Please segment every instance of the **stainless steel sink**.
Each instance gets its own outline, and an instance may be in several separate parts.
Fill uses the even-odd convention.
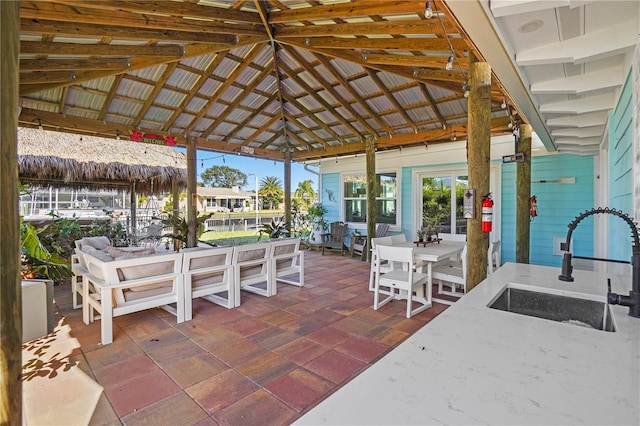
[[[526,289],[521,286],[508,284],[489,305],[490,308],[575,325],[605,331],[616,332],[615,324],[609,305],[603,302],[576,297]]]

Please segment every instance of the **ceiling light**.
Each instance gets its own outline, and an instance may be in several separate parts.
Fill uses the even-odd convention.
[[[425,150],[428,150],[428,142],[425,142]]]
[[[539,19],[535,19],[535,20],[530,21],[523,24],[517,30],[521,33],[527,33],[532,32],[542,27],[544,23],[540,20]]]
[[[452,70],[453,66],[453,61],[454,57],[453,54],[450,54],[448,58],[448,60],[445,66],[445,69],[448,70]]]
[[[120,140],[120,131],[118,130],[117,129],[116,138],[119,142]]]
[[[467,98],[469,97],[470,88],[466,80],[462,87],[464,97]]]
[[[429,19],[433,17],[433,10],[431,6],[431,2],[429,1],[427,1],[425,7],[425,11],[424,15],[426,19]]]
[[[452,140],[455,141],[457,140],[457,137],[455,132],[454,130]]]
[[[38,128],[39,130],[43,130],[43,128],[42,123],[40,119],[38,119]]]
[[[503,99],[501,106],[501,107],[503,110],[507,108],[507,105],[505,100]]]

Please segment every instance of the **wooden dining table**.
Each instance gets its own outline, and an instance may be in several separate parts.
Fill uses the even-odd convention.
[[[439,242],[435,242],[428,244],[418,244],[409,241],[397,244],[397,246],[408,247],[413,247],[415,260],[424,262],[427,269],[428,279],[428,294],[431,294],[433,285],[432,274],[432,265],[458,255],[462,252],[466,243],[462,241],[440,240]],[[452,304],[447,300],[437,298],[433,298],[433,301],[446,304]]]

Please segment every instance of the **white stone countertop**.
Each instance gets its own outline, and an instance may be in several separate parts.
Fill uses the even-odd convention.
[[[298,420],[297,425],[362,425],[439,424],[567,425],[580,424],[605,425],[640,425],[640,319],[628,317],[628,307],[612,306],[617,332],[608,332],[492,309],[487,306],[509,282],[558,290],[570,296],[577,294],[606,302],[607,275],[587,271],[573,270],[574,282],[569,283],[557,280],[561,268],[508,263],[400,345]],[[630,277],[611,276],[613,292],[628,295],[631,286]]]

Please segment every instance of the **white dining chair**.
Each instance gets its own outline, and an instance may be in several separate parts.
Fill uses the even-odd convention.
[[[376,245],[376,255],[377,261],[375,275],[374,300],[374,311],[395,299],[407,298],[406,318],[409,318],[431,307],[432,303],[430,289],[425,293],[425,286],[428,282],[428,275],[424,273],[415,271],[413,247],[407,247]],[[388,273],[381,273],[381,262],[386,262],[392,268]],[[381,286],[389,290],[389,294],[381,293]],[[412,308],[413,302],[420,304],[416,309]],[[386,294],[386,298],[380,300],[380,294]]]
[[[467,252],[467,247],[466,243],[460,255],[460,262],[450,262],[447,264],[439,264],[432,267],[432,280],[438,280],[438,293],[457,297],[461,297],[466,291]],[[442,288],[445,283],[451,286],[451,291],[446,291]],[[456,291],[456,287],[462,287],[462,293]]]
[[[390,237],[392,241],[392,245],[396,245],[407,241],[405,234],[401,233],[403,234],[399,234],[391,235]]]
[[[371,238],[371,243],[372,249],[369,285],[369,291],[374,291],[375,274],[375,270],[377,263],[376,253],[375,249],[378,244],[389,245],[393,245],[391,237],[379,237],[375,238]],[[381,265],[381,269],[382,273],[387,273],[390,269],[389,265],[385,264]]]

